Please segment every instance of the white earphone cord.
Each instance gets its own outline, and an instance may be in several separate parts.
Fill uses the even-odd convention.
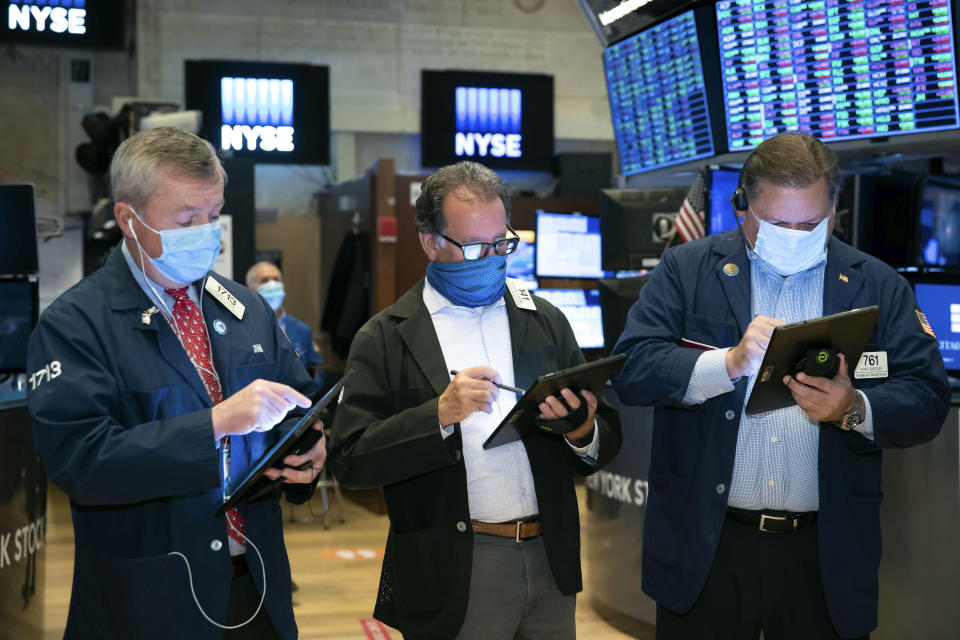
[[[242,537],[247,544],[253,548],[259,557],[263,578],[263,588],[260,601],[256,610],[247,620],[237,625],[229,626],[220,624],[215,621],[205,612],[196,595],[192,577],[192,573],[189,561],[183,553],[176,551],[169,552],[167,555],[176,555],[181,557],[186,564],[191,594],[198,609],[205,619],[216,627],[226,630],[233,630],[238,629],[252,622],[260,612],[264,601],[267,589],[265,566],[263,558],[255,544],[241,532],[227,519],[228,526],[234,530],[238,535]]]

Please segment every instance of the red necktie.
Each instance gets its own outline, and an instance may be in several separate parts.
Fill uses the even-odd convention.
[[[199,308],[189,297],[186,287],[179,289],[164,289],[165,293],[174,298],[173,314],[182,344],[202,381],[213,404],[217,404],[223,400],[223,394],[218,379],[214,373],[211,351],[205,324]],[[245,545],[244,539],[236,532],[245,533],[245,521],[236,508],[227,510],[228,528],[228,534],[238,545]],[[225,477],[229,478],[229,440],[225,435],[220,442],[226,455]]]

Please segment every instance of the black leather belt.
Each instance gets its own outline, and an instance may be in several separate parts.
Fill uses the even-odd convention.
[[[727,517],[757,527],[760,531],[776,533],[789,533],[803,528],[816,522],[818,514],[816,511],[801,513],[795,513],[767,510],[761,511],[747,510],[734,507],[727,507]]]
[[[239,554],[231,557],[233,572],[232,577],[237,578],[249,573],[249,568],[246,559],[245,554]]]

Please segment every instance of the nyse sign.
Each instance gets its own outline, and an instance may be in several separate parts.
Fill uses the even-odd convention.
[[[522,157],[522,137],[521,132],[522,96],[521,89],[469,87],[455,87],[456,130],[454,143],[456,155],[462,157],[477,157],[518,158]]]
[[[222,110],[221,147],[225,150],[236,150],[289,152],[294,150],[293,103],[293,81],[289,79],[275,79],[223,77],[221,81],[221,104]]]
[[[58,2],[54,1],[38,3],[22,2],[10,2],[8,9],[8,28],[15,31],[40,32],[51,31],[55,33],[67,33],[77,35],[82,35],[86,33],[86,15],[85,2],[81,1],[70,2],[66,1]],[[64,4],[70,7],[51,5]]]

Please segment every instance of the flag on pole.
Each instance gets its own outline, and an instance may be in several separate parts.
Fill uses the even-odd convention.
[[[677,233],[685,243],[702,237],[706,234],[704,216],[706,200],[706,187],[703,172],[699,171],[697,176],[677,214],[675,225]]]

